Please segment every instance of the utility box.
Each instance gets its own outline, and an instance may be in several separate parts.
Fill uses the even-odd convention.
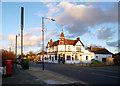
[[[25,69],[29,69],[29,59],[22,59],[22,69],[27,70]]]
[[[12,74],[12,60],[7,60],[7,74],[10,75]]]

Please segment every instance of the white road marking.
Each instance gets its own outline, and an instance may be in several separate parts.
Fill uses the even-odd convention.
[[[115,78],[120,78],[120,77],[116,76],[104,75],[105,74],[94,73],[90,73],[92,74],[101,76],[105,76]]]

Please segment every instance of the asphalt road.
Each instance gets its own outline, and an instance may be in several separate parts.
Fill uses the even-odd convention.
[[[115,85],[113,86],[117,85],[120,85],[120,73],[119,69],[120,67],[115,67],[117,66],[113,67],[85,67],[73,65],[61,64],[45,64],[45,69],[50,70],[54,72],[56,72],[72,78],[77,79],[81,81],[85,82],[92,85]],[[36,64],[30,63],[30,66],[33,66],[42,68],[42,64]]]

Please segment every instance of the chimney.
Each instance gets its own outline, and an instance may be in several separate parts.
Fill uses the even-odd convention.
[[[52,42],[52,39],[50,39],[50,42]]]
[[[80,39],[80,37],[77,37],[77,41],[81,40]]]
[[[92,52],[92,45],[91,43],[90,49]]]

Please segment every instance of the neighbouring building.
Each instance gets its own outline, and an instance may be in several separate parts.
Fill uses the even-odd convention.
[[[105,48],[103,48],[95,46],[93,48],[92,44],[88,49],[92,52],[96,53],[95,54],[94,58],[95,56],[95,60],[104,61],[106,62],[107,57],[108,58],[112,58],[113,56],[113,54]]]
[[[39,53],[38,53],[36,57],[36,60],[43,60],[44,57],[44,62],[48,62],[47,52],[43,51]]]
[[[54,42],[51,38],[50,40],[47,44],[47,56],[45,61],[52,63],[64,63],[68,64],[81,63],[91,63],[91,60],[94,59],[94,52],[89,51],[87,48],[86,49],[83,43],[82,43],[79,37],[77,39],[73,40],[69,39],[65,39],[64,34],[62,29],[61,34],[59,40],[55,41]]]

